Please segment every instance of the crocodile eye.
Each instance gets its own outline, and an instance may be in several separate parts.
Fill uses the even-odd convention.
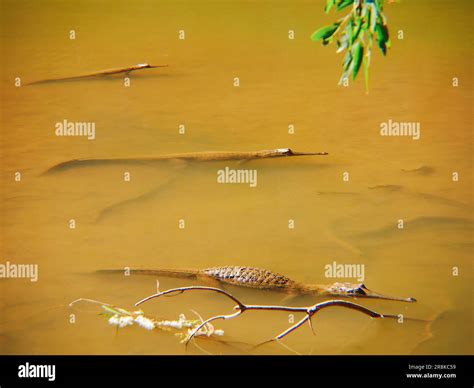
[[[362,284],[358,286],[358,287],[350,289],[347,292],[352,295],[367,295],[367,294],[364,289],[365,288],[364,284]]]
[[[360,285],[356,290],[356,293],[359,295],[367,295],[367,294],[364,289],[365,288],[364,285]]]

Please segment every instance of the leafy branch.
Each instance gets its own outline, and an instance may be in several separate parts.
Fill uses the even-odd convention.
[[[345,52],[344,58],[342,63],[343,69],[339,84],[347,83],[350,77],[355,80],[362,66],[364,67],[365,86],[367,91],[369,87],[369,66],[370,68],[373,41],[375,40],[384,57],[390,45],[389,32],[387,24],[387,20],[383,12],[383,6],[384,0],[326,0],[325,12],[329,13],[334,7],[336,11],[341,11],[351,6],[351,9],[348,14],[331,25],[320,28],[311,35],[312,41],[321,41],[324,46],[336,41],[337,53]],[[389,0],[390,3],[395,0]]]

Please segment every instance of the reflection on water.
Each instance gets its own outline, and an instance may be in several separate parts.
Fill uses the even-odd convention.
[[[154,277],[102,276],[93,271],[124,266],[147,268],[201,268],[226,265],[245,265],[267,268],[306,283],[325,283],[324,266],[333,262],[365,264],[366,287],[386,294],[416,296],[417,304],[369,300],[359,302],[380,312],[433,320],[429,323],[372,320],[349,309],[326,309],[315,318],[315,337],[307,326],[289,336],[285,343],[297,352],[319,354],[472,353],[472,186],[471,177],[472,80],[470,47],[472,2],[462,0],[457,7],[447,7],[448,1],[418,1],[386,6],[392,29],[405,31],[404,41],[395,40],[387,58],[374,57],[369,95],[360,81],[348,88],[337,88],[341,59],[329,48],[311,42],[308,38],[315,28],[333,19],[322,12],[323,1],[192,2],[188,1],[98,2],[1,2],[2,80],[2,235],[1,256],[3,261],[40,264],[39,280],[5,279],[0,280],[0,353],[55,353],[182,354],[186,350],[173,335],[130,327],[117,332],[98,316],[97,306],[79,305],[70,310],[67,303],[79,297],[89,297],[127,308],[157,289]],[[328,151],[330,156],[199,163],[168,161],[158,165],[94,166],[44,175],[49,167],[71,158],[128,157],[202,151],[249,151],[283,147],[299,151]],[[289,326],[288,313],[254,313],[215,326],[226,331],[222,342],[199,340],[198,345],[210,353],[248,353],[251,345],[266,339]],[[232,303],[216,294],[196,293],[153,301],[143,307],[148,314],[171,320],[193,308],[203,316],[232,312]],[[26,82],[145,62],[171,66],[131,74],[131,87],[124,87],[121,76],[14,87],[12,81],[19,76]],[[281,294],[226,286],[245,303],[310,305],[320,300],[311,296],[283,299]],[[216,172],[224,167],[258,169],[258,186],[216,184]],[[421,122],[421,139],[380,137],[379,125],[389,120]],[[62,120],[96,122],[96,139],[54,136],[55,123]],[[184,279],[160,278],[160,289],[201,283]],[[257,353],[286,354],[292,351],[273,343],[258,349]],[[456,21],[456,29],[445,29],[446,16]],[[450,87],[453,75],[461,80],[459,88]],[[296,40],[287,40],[288,29],[295,29]],[[430,29],[419,24],[420,16],[430,21]],[[76,29],[76,41],[68,40],[69,30]],[[178,30],[186,30],[186,40],[178,40]],[[240,77],[240,88],[233,88],[233,77]],[[20,183],[13,180],[17,170],[23,175]],[[459,172],[459,181],[452,181],[452,172]],[[70,313],[76,314],[76,324],[70,324]],[[294,220],[295,229],[288,229],[289,219]],[[130,173],[130,182],[124,181],[124,172]],[[76,229],[67,227],[74,218]],[[287,134],[290,123],[296,132]]]

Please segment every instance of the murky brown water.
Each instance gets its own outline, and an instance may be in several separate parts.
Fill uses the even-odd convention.
[[[387,58],[374,55],[369,96],[360,81],[348,88],[337,87],[341,60],[332,47],[325,48],[309,40],[309,34],[335,17],[323,14],[323,1],[215,1],[69,2],[1,1],[2,179],[1,262],[39,264],[39,280],[7,279],[0,280],[0,354],[102,353],[123,354],[182,354],[186,350],[173,335],[130,328],[118,332],[99,317],[95,306],[81,305],[69,310],[68,302],[83,296],[126,307],[155,290],[155,278],[95,275],[96,269],[125,266],[149,268],[198,268],[234,264],[268,268],[307,283],[329,283],[323,267],[331,262],[365,264],[366,286],[387,294],[417,297],[417,304],[360,300],[362,304],[382,312],[435,320],[431,325],[415,322],[378,321],[345,309],[327,309],[315,321],[316,337],[305,327],[288,337],[285,343],[297,352],[317,354],[403,354],[472,353],[472,239],[473,235],[472,188],[472,1],[418,1],[386,6],[392,31],[404,30],[405,40],[395,40]],[[189,163],[166,162],[152,166],[103,166],[71,170],[52,175],[42,175],[50,166],[68,159],[88,157],[126,157],[200,151],[246,151],[281,147],[302,151],[329,151],[330,156],[252,161],[243,165],[258,171],[258,187],[216,184],[216,171],[224,167],[242,168],[237,162]],[[236,320],[215,325],[226,330],[225,343],[199,340],[199,346],[212,353],[246,353],[249,345],[266,339],[289,325],[287,313],[249,313]],[[194,309],[203,315],[231,311],[232,305],[220,296],[198,293],[144,304],[145,312],[170,319]],[[145,62],[171,65],[167,68],[133,73],[131,87],[125,89],[121,77],[14,87],[15,76],[26,82]],[[280,294],[252,290],[227,288],[248,303],[310,305],[319,299],[306,297],[283,302]],[[378,126],[388,120],[421,122],[421,140],[381,136]],[[96,140],[55,136],[56,121],[96,121]],[[161,289],[197,283],[180,279],[161,278]],[[283,347],[269,344],[257,352],[276,354],[291,352]],[[461,79],[458,89],[451,86],[453,76]],[[426,172],[403,172],[426,165]],[[178,125],[186,124],[186,135],[178,134]],[[68,40],[69,30],[76,29],[76,40]],[[288,29],[295,30],[296,40],[288,40]],[[123,181],[124,170],[132,173],[129,183]],[[13,180],[16,171],[23,173],[21,183]],[[240,77],[240,88],[233,88],[233,77]],[[405,219],[405,229],[397,229],[397,220]],[[178,40],[178,30],[185,30],[186,40]],[[185,219],[186,229],[178,229],[178,219]],[[69,219],[75,219],[78,227],[69,230]],[[342,181],[343,172],[350,172],[350,182]],[[452,182],[452,172],[459,172],[459,182]],[[295,230],[288,229],[288,219],[295,220]],[[296,132],[288,135],[288,124],[294,124]],[[452,267],[459,267],[459,276],[452,276]],[[76,324],[69,323],[71,313],[76,314]]]

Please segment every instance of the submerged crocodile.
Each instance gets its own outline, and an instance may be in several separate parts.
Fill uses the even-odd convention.
[[[370,290],[363,284],[341,283],[334,283],[330,285],[309,284],[305,284],[294,281],[283,275],[266,270],[257,268],[240,266],[225,266],[221,267],[215,267],[201,270],[187,269],[131,269],[129,273],[156,276],[162,276],[204,280],[212,280],[232,285],[250,288],[271,290],[284,292],[289,294],[304,295],[322,295],[343,297],[366,298],[370,298],[399,301],[408,302],[414,302],[417,300],[411,297],[405,298],[393,297],[379,294]],[[116,269],[110,269],[108,270],[100,270],[99,273],[115,273],[124,272],[124,270]]]
[[[276,149],[245,152],[206,152],[184,153],[171,154],[158,156],[143,157],[125,158],[104,158],[74,159],[59,163],[47,170],[47,173],[67,169],[78,167],[82,167],[98,165],[123,164],[144,164],[162,161],[172,160],[195,161],[199,161],[203,162],[208,161],[246,160],[283,157],[302,156],[315,156],[328,155],[328,152],[299,152],[293,151],[289,148],[280,148]]]
[[[145,69],[154,68],[166,67],[169,65],[152,65],[146,63],[142,64],[139,64],[128,67],[108,69],[100,71],[79,75],[59,78],[46,79],[30,82],[25,85],[31,85],[35,84],[52,82],[59,81],[63,81],[79,79],[92,77],[107,76],[119,74],[124,73],[128,75],[133,71]]]

